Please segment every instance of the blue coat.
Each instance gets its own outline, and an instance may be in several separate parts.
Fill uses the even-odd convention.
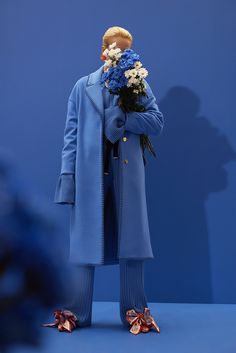
[[[157,103],[149,84],[144,80],[146,84],[148,97],[140,96],[140,103],[145,106],[146,112],[133,112],[124,113],[117,104],[115,99],[110,107],[104,109],[102,90],[99,81],[103,68],[103,64],[100,68],[86,76],[81,77],[74,85],[69,96],[61,160],[61,170],[56,186],[54,202],[61,204],[70,204],[71,209],[70,220],[70,245],[69,262],[83,264],[104,265],[119,262],[119,258],[153,258],[148,221],[145,187],[145,169],[140,142],[140,134],[154,135],[158,136],[162,131],[164,124],[164,118],[158,107]],[[103,148],[103,132],[113,144],[119,139],[119,157],[121,201],[121,210],[120,221],[121,229],[119,235],[119,247],[115,257],[107,259],[104,250],[104,241],[109,234],[104,235],[104,199]]]

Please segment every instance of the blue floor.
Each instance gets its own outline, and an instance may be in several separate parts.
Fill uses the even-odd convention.
[[[97,302],[93,301],[93,312],[92,327],[79,328],[71,333],[64,332],[60,332],[55,328],[48,328],[42,327],[43,335],[43,339],[41,349],[28,349],[25,347],[15,349],[11,352],[18,353],[38,353],[36,352],[51,353],[108,353],[141,352],[166,353],[236,353],[236,305],[222,304],[199,304],[165,303],[148,303],[151,313],[159,326],[161,331],[160,334],[153,329],[147,333],[141,333],[137,335],[133,335],[121,324],[119,316],[119,303],[115,302]],[[45,322],[52,322],[55,320],[51,314]]]

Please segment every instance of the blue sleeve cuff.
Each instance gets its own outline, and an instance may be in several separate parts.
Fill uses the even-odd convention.
[[[65,173],[60,175],[57,182],[56,187],[54,198],[54,203],[61,204],[74,204],[75,200],[75,185],[74,174]]]

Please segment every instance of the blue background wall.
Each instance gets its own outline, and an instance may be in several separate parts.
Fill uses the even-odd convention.
[[[236,242],[236,186],[235,182],[236,164],[235,52],[235,15],[236,3],[230,0],[170,1],[120,1],[111,6],[110,2],[63,0],[58,1],[2,0],[0,6],[0,31],[1,51],[0,64],[1,124],[0,135],[1,153],[15,165],[18,175],[32,191],[33,200],[59,224],[58,236],[52,240],[58,244],[53,256],[67,256],[69,243],[68,233],[69,207],[53,204],[54,190],[60,170],[60,160],[68,94],[77,79],[95,70],[101,65],[100,54],[102,36],[107,28],[114,25],[125,27],[132,33],[134,39],[132,48],[140,54],[142,62],[149,72],[148,79],[165,119],[165,129],[158,139],[151,138],[159,155],[157,161],[149,156],[146,172],[147,197],[152,241],[155,259],[145,263],[145,285],[149,301],[168,302],[236,303],[236,285],[235,278],[236,258],[235,254]],[[103,268],[97,268],[94,292],[94,300],[119,300],[119,271],[117,266],[108,266]]]

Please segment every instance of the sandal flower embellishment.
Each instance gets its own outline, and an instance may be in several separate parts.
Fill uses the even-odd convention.
[[[146,333],[147,332],[153,327],[155,328],[158,333],[160,333],[160,329],[158,325],[156,323],[153,317],[151,316],[149,308],[145,307],[143,311],[143,314],[142,312],[138,312],[133,309],[127,310],[126,313],[126,319],[132,326],[130,330],[129,331],[134,334],[136,335],[142,332]]]
[[[62,331],[73,332],[71,331],[77,327],[78,327],[78,319],[75,314],[74,314],[69,310],[55,310],[54,313],[55,321],[54,323],[42,324],[42,326],[47,327],[57,327],[59,331]]]

